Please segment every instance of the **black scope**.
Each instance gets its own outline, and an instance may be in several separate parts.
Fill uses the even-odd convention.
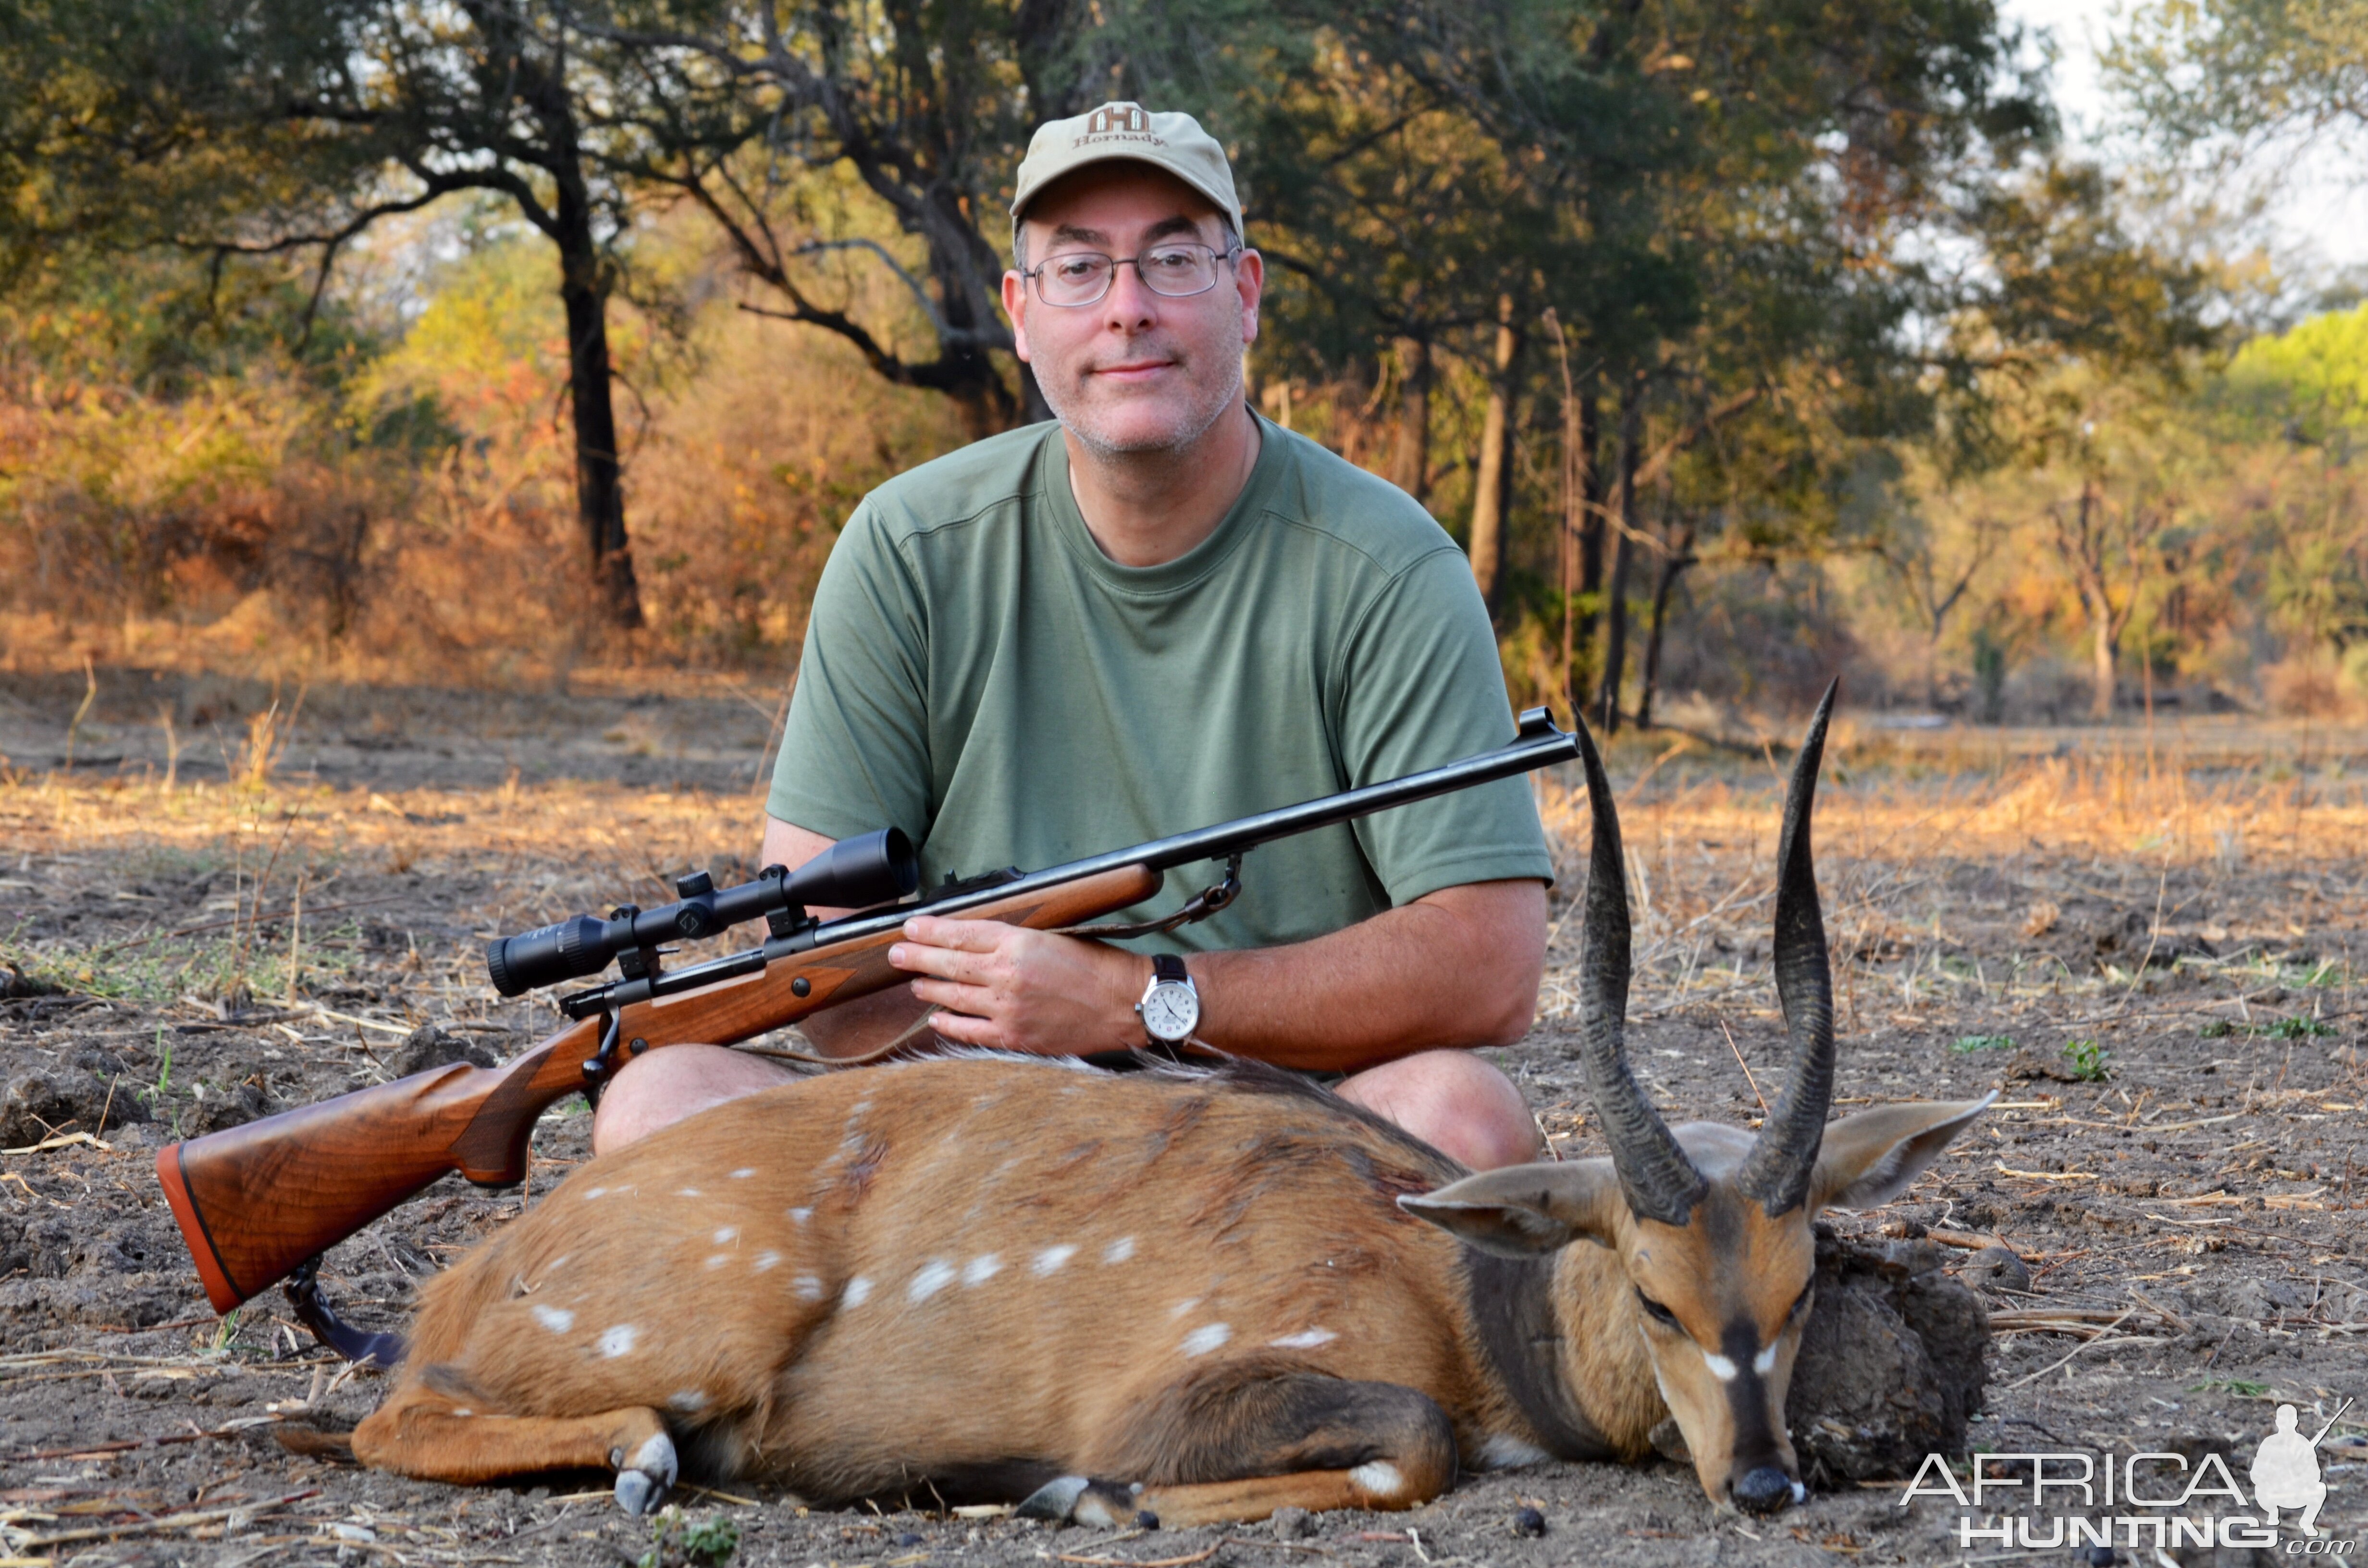
[[[485,954],[490,980],[503,996],[597,974],[622,953],[656,949],[663,942],[702,938],[746,921],[789,911],[801,920],[805,905],[858,910],[893,902],[916,891],[918,861],[905,834],[893,826],[837,843],[793,872],[771,866],[750,882],[717,892],[704,870],[689,873],[677,880],[677,902],[644,911],[627,905],[607,920],[586,915],[491,942]]]

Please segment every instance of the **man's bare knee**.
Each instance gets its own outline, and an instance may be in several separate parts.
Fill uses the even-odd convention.
[[[595,1155],[611,1152],[699,1111],[724,1102],[791,1081],[796,1075],[771,1062],[725,1048],[703,1045],[681,1045],[653,1051],[627,1061],[602,1094],[593,1122],[592,1143]]]
[[[1474,1170],[1492,1169],[1536,1159],[1540,1151],[1536,1123],[1518,1088],[1502,1072],[1476,1055],[1460,1050],[1421,1052],[1354,1075],[1338,1085],[1341,1096],[1392,1121]]]

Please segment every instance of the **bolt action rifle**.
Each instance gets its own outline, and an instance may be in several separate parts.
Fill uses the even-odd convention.
[[[795,871],[771,866],[750,883],[718,891],[705,871],[677,880],[678,902],[646,911],[624,905],[605,920],[586,915],[490,944],[488,975],[503,996],[593,976],[615,961],[620,977],[560,999],[568,1026],[498,1067],[449,1064],[160,1149],[156,1172],[213,1308],[224,1313],[285,1277],[300,1320],[341,1355],[392,1365],[398,1341],[343,1324],[319,1296],[315,1277],[322,1254],[450,1172],[493,1188],[524,1180],[531,1131],[544,1109],[572,1092],[594,1100],[623,1060],[679,1043],[737,1044],[904,980],[886,954],[914,914],[990,920],[1113,941],[1146,935],[1215,913],[1238,895],[1241,856],[1258,845],[1574,758],[1577,744],[1542,707],[1522,713],[1517,738],[1507,746],[1401,778],[1027,874],[1013,868],[916,893],[918,861],[904,833],[891,827],[843,841]],[[1165,918],[1133,925],[1082,925],[1154,896],[1170,869],[1224,859],[1224,877]],[[665,941],[702,938],[761,916],[769,929],[762,946],[676,970],[664,968]],[[858,1065],[887,1051],[822,1050],[830,1065]],[[827,922],[808,915],[808,905],[866,911]]]

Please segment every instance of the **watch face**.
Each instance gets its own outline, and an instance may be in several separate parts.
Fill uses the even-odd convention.
[[[1141,1014],[1147,1031],[1155,1038],[1167,1042],[1178,1042],[1188,1039],[1198,1025],[1200,1010],[1196,993],[1189,984],[1161,983],[1151,987],[1141,1005]]]

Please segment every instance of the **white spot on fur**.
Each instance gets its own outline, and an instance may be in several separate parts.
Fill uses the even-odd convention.
[[[546,1277],[564,1265],[572,1255],[563,1255],[547,1265],[545,1271]]]
[[[1179,1319],[1190,1312],[1201,1303],[1201,1298],[1190,1298],[1179,1302],[1170,1310],[1170,1320]]]
[[[787,1210],[787,1215],[795,1224],[803,1225],[810,1220],[813,1210],[809,1208],[799,1207]]]
[[[611,1358],[620,1358],[631,1353],[634,1347],[638,1333],[636,1325],[627,1324],[613,1326],[603,1333],[598,1342],[598,1347],[603,1356]]]
[[[597,1186],[589,1188],[584,1192],[583,1197],[586,1200],[596,1199],[605,1195],[609,1189],[604,1187]]]
[[[1393,1497],[1398,1494],[1405,1483],[1401,1474],[1395,1466],[1385,1461],[1372,1461],[1353,1468],[1349,1473],[1350,1482],[1372,1494],[1383,1497]]]
[[[714,1244],[721,1245],[727,1244],[736,1240],[739,1233],[737,1228],[728,1226],[718,1229],[714,1233],[712,1238]]]
[[[473,1410],[469,1408],[456,1408],[450,1414],[456,1417],[465,1418],[473,1416]]]
[[[704,1261],[704,1267],[710,1269],[721,1267],[730,1261],[730,1254],[711,1254]]]
[[[861,1305],[869,1297],[872,1290],[872,1282],[867,1278],[860,1275],[851,1278],[846,1286],[842,1300],[843,1305],[850,1308]]]
[[[1724,1356],[1705,1351],[1702,1355],[1704,1365],[1713,1377],[1722,1382],[1732,1382],[1739,1373],[1735,1362]]]
[[[1205,1325],[1191,1332],[1185,1336],[1181,1345],[1182,1353],[1189,1358],[1196,1358],[1212,1351],[1225,1344],[1230,1338],[1229,1324],[1219,1323]]]
[[[1105,1265],[1114,1265],[1125,1262],[1133,1256],[1135,1249],[1134,1238],[1130,1235],[1121,1237],[1110,1244],[1103,1251],[1102,1260]]]
[[[1778,1350],[1778,1344],[1772,1343],[1756,1357],[1752,1364],[1754,1371],[1764,1377],[1772,1373],[1776,1364]]]
[[[755,1167],[744,1167],[732,1171],[729,1176],[731,1179],[746,1179],[757,1174]]]
[[[1315,1348],[1338,1337],[1333,1331],[1318,1327],[1272,1340],[1269,1343],[1274,1347],[1293,1348]]]
[[[573,1328],[575,1315],[568,1310],[544,1305],[538,1305],[532,1309],[535,1320],[551,1332],[563,1334]]]
[[[754,1270],[759,1272],[766,1271],[777,1266],[781,1260],[781,1255],[778,1252],[769,1250],[759,1254],[754,1263]]]
[[[707,1394],[700,1390],[686,1388],[676,1392],[669,1397],[668,1404],[675,1410],[685,1412],[695,1412],[704,1407],[708,1402]]]
[[[820,1301],[825,1292],[820,1278],[810,1275],[803,1275],[795,1278],[792,1283],[796,1294],[802,1299],[809,1301]],[[858,1305],[869,1290],[869,1282],[859,1278],[848,1284],[848,1305]]]
[[[1046,1248],[1036,1255],[1031,1265],[1031,1272],[1038,1277],[1047,1277],[1061,1268],[1079,1249],[1075,1245],[1064,1244]]]
[[[1489,1470],[1517,1468],[1543,1462],[1551,1457],[1546,1451],[1522,1439],[1504,1435],[1492,1435],[1483,1444],[1480,1456],[1481,1468]]]
[[[975,1287],[984,1283],[1000,1270],[1001,1265],[999,1255],[987,1253],[973,1259],[964,1267],[962,1275],[962,1282],[966,1287]]]
[[[693,1187],[686,1187],[680,1189],[677,1189],[676,1196],[696,1198],[703,1195],[700,1190]]]
[[[924,1301],[951,1282],[957,1274],[951,1264],[942,1260],[931,1260],[918,1270],[908,1286],[908,1299],[916,1304]]]

